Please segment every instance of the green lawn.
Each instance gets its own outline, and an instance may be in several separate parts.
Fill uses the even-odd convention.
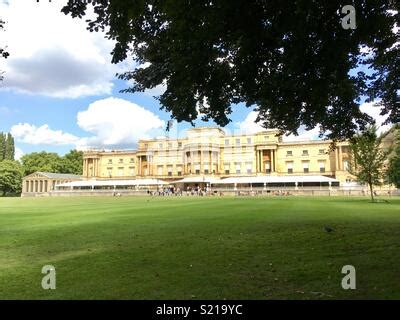
[[[317,299],[400,299],[400,198],[392,198],[389,203],[370,203],[368,198],[303,198],[299,197],[251,198],[140,198],[136,197],[106,198],[95,197],[91,198],[0,198],[0,299]],[[41,267],[48,264],[54,265],[57,272],[57,290],[43,290],[41,286]],[[357,290],[343,290],[341,286],[341,267],[349,264],[355,266],[357,271]],[[335,231],[331,233],[324,232],[324,225],[332,226]]]

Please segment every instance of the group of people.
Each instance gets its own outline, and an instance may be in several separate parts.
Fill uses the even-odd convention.
[[[211,195],[212,193],[210,189],[206,187],[202,187],[197,186],[193,187],[188,187],[184,190],[178,187],[167,187],[159,188],[155,191],[148,190],[147,193],[148,194],[152,196],[185,196],[183,195],[190,196],[200,196]]]

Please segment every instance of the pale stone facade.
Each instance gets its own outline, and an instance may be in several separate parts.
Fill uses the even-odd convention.
[[[281,137],[277,136],[278,131],[271,130],[245,135],[226,135],[222,129],[218,128],[201,127],[188,130],[187,137],[180,139],[162,139],[142,140],[138,141],[138,149],[130,151],[103,151],[95,150],[84,152],[83,177],[89,179],[118,179],[155,178],[173,181],[183,177],[199,175],[221,177],[271,175],[322,175],[336,178],[342,182],[348,182],[353,179],[346,170],[348,162],[348,142],[339,142],[335,150],[330,150],[331,141],[321,141],[283,142]]]
[[[24,177],[22,183],[22,196],[31,196],[44,195],[54,190],[56,185],[63,183],[81,180],[83,178],[79,175],[65,174],[54,173],[46,172],[36,172]]]

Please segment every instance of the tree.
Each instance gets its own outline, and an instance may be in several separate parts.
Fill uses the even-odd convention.
[[[5,149],[4,155],[4,159],[9,160],[14,160],[15,154],[15,145],[13,135],[12,137],[11,133],[8,133],[5,142],[5,146],[4,151]]]
[[[307,130],[319,125],[322,133],[329,132],[327,136],[333,139],[349,138],[373,122],[372,118],[359,110],[360,96],[368,94],[369,100],[379,100],[383,109],[382,114],[388,115],[387,122],[400,122],[398,87],[400,57],[396,34],[392,30],[398,17],[396,0],[352,0],[356,12],[356,29],[344,29],[340,20],[346,16],[342,12],[343,0],[324,1],[318,0],[214,0],[187,1],[183,0],[145,0],[141,1],[125,0],[98,0],[80,1],[70,0],[61,11],[74,17],[83,18],[88,10],[88,3],[94,7],[94,20],[87,20],[89,31],[106,30],[106,36],[116,41],[112,54],[112,63],[118,63],[130,56],[134,56],[137,68],[118,75],[120,79],[133,81],[134,85],[123,92],[135,92],[165,84],[166,91],[158,97],[162,108],[171,113],[171,118],[193,123],[201,112],[204,121],[212,119],[219,125],[224,126],[229,123],[233,104],[244,103],[248,106],[256,106],[259,121],[265,128],[277,128],[286,133],[295,133],[302,124]],[[358,72],[349,72],[360,66],[365,66]]]
[[[68,173],[72,174],[81,175],[83,174],[83,151],[71,150],[69,153],[65,154],[62,160],[64,165],[63,169],[63,173]]]
[[[1,47],[0,48],[0,57],[7,58],[8,58],[9,54],[6,50],[5,48]],[[4,23],[5,23],[4,21],[0,19],[0,30],[1,32],[4,28]],[[3,73],[0,69],[0,81],[4,80],[3,79]]]
[[[28,175],[34,172],[39,171],[46,172],[63,173],[67,173],[80,175],[82,174],[83,160],[83,152],[75,150],[72,150],[63,157],[60,156],[56,153],[40,152],[36,152],[24,155],[21,160],[25,175]]]
[[[21,192],[22,184],[22,178],[23,174],[21,165],[16,161],[8,160],[4,160],[0,162],[0,190],[3,196],[10,194],[18,194]]]
[[[13,136],[9,133],[6,134],[2,132],[0,132],[0,161],[5,160],[14,160],[15,154],[15,145]]]
[[[61,157],[56,153],[50,153],[44,152],[35,152],[22,156],[21,160],[25,176],[37,171],[47,172],[62,173],[63,166],[63,162]]]
[[[1,132],[0,133],[0,161],[4,160],[5,158],[6,141],[6,139],[5,135]]]
[[[390,158],[389,163],[387,174],[388,178],[388,182],[396,186],[396,188],[400,188],[400,132],[397,132],[397,141],[393,156]]]
[[[348,170],[350,174],[354,175],[358,182],[368,184],[371,196],[371,200],[374,201],[374,194],[373,187],[376,186],[381,185],[385,175],[385,170],[384,166],[388,156],[391,152],[390,148],[385,150],[381,148],[382,136],[378,138],[376,126],[370,126],[363,132],[356,135],[350,139],[350,158]]]

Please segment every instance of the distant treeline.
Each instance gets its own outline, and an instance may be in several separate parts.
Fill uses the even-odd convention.
[[[72,150],[63,156],[58,155],[57,153],[41,152],[35,152],[22,156],[20,160],[16,161],[15,158],[15,146],[13,136],[9,133],[0,132],[0,196],[16,196],[21,193],[22,181],[23,177],[37,171],[47,172],[75,174],[80,175],[82,174],[83,157],[83,152],[75,150]]]

